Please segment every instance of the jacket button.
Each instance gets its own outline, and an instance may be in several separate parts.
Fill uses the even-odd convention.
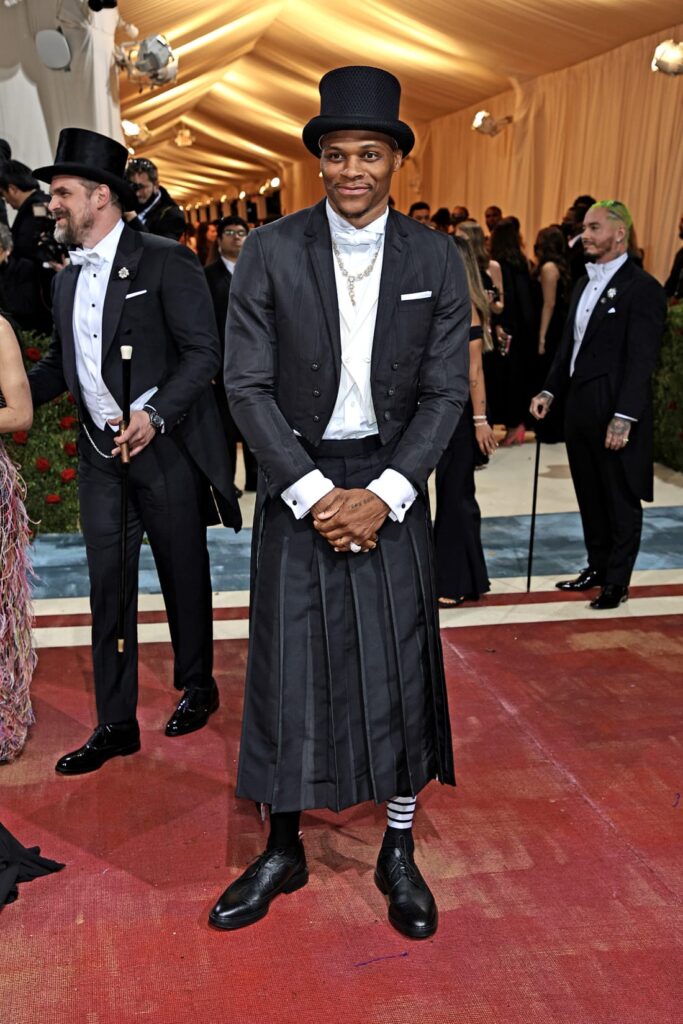
[[[384,412],[384,420],[387,421],[391,419],[391,412],[387,410],[387,411]]]
[[[393,364],[392,362],[392,370],[396,371],[397,369],[398,371],[399,366],[398,362],[394,362]]]
[[[393,396],[395,392],[395,389],[392,387],[390,387],[387,392],[387,393],[389,396]]]
[[[321,394],[320,390],[316,389],[314,389],[312,393],[314,398],[315,397],[318,398]]]
[[[316,414],[313,417],[313,421],[316,422],[316,423],[320,421],[320,416]]]
[[[319,363],[315,362],[314,361],[311,365],[311,370],[316,371],[320,370],[319,369]]]

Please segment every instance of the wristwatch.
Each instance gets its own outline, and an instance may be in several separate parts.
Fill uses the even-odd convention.
[[[165,421],[153,406],[147,404],[143,407],[148,413],[151,425],[153,426],[158,433],[164,434],[165,430]]]

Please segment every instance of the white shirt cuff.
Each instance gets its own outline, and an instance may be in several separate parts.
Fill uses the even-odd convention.
[[[333,489],[335,485],[318,470],[314,469],[308,473],[282,492],[281,497],[291,510],[297,520],[307,515],[311,508],[323,497]]]
[[[639,422],[634,418],[627,415],[618,412],[614,414],[616,418],[619,418],[631,422]]]
[[[417,491],[405,477],[394,469],[386,468],[378,479],[372,481],[366,488],[374,493],[390,507],[389,517],[395,521],[402,522],[406,513],[413,503],[417,495]]]

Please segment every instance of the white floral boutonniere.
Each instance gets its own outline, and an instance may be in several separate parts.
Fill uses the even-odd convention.
[[[607,292],[607,296],[611,299],[615,298],[617,294],[617,289],[615,288],[609,288]]]
[[[124,266],[119,269],[118,274],[119,279],[125,279],[130,276],[130,272],[127,267]]]

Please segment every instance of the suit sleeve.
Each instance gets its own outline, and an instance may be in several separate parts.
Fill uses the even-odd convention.
[[[199,398],[220,371],[220,346],[210,294],[203,270],[193,253],[182,245],[169,246],[162,274],[161,298],[166,324],[179,354],[179,360],[173,371],[155,393],[152,404],[165,421],[167,431],[171,430]]]
[[[231,413],[264,474],[271,498],[278,497],[294,483],[315,469],[315,465],[299,443],[277,404],[276,395],[278,364],[273,291],[259,232],[251,232],[243,246],[231,286],[226,329],[224,380]]]
[[[455,246],[449,245],[447,249],[442,281],[435,305],[428,342],[420,365],[417,409],[398,443],[390,467],[399,472],[422,494],[426,493],[428,478],[446,447],[457,425],[468,397],[469,339],[471,304],[463,265]]]
[[[625,367],[615,404],[615,411],[635,420],[641,419],[649,399],[650,391],[649,384],[652,373],[656,367],[666,320],[666,299],[664,291],[657,281],[648,275],[634,286],[626,333],[625,352]]]
[[[63,373],[62,350],[62,344],[55,318],[51,341],[47,352],[37,365],[27,374],[34,407],[41,406],[62,394],[69,389]],[[58,302],[60,279],[58,274],[54,279],[53,292],[53,309]],[[63,269],[62,274],[70,271]]]

